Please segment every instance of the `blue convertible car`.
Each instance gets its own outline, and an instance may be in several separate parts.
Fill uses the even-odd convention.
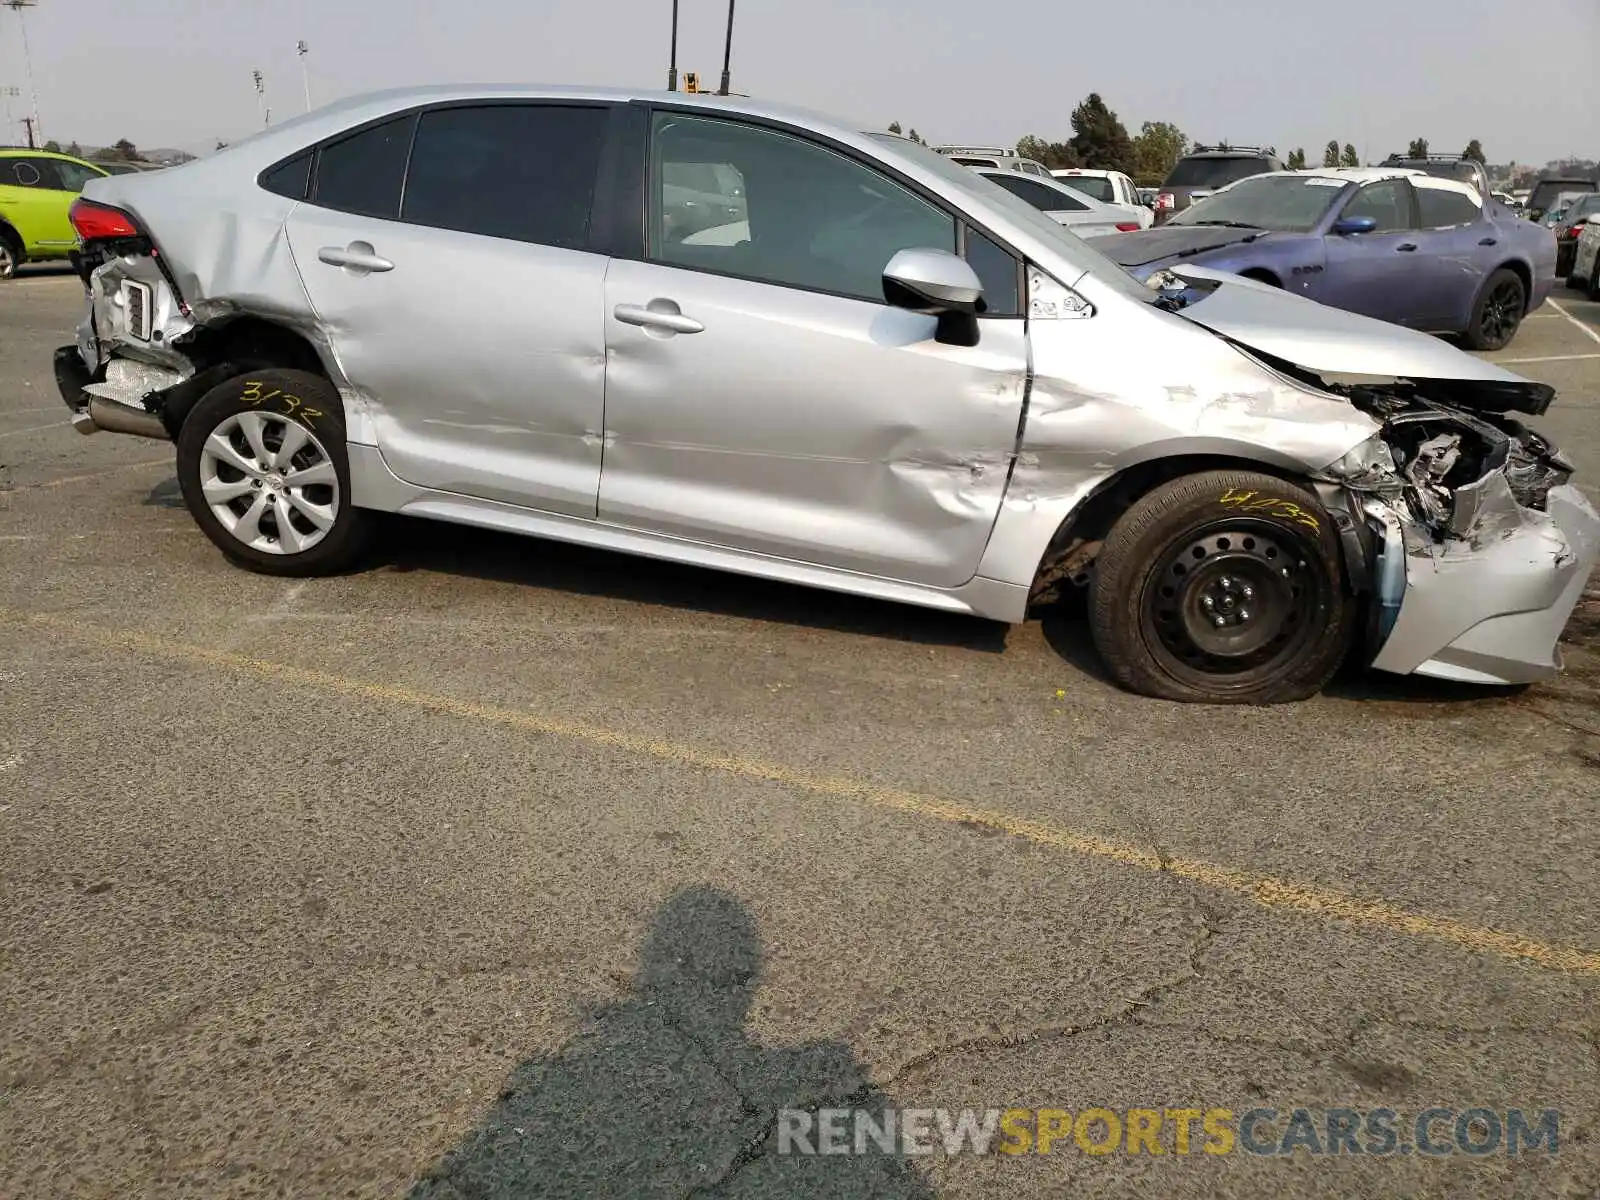
[[[1160,228],[1098,240],[1095,246],[1143,280],[1159,270],[1191,264],[1245,275],[1338,308],[1431,332],[1459,334],[1472,349],[1497,350],[1510,343],[1525,314],[1543,302],[1555,283],[1556,241],[1551,231],[1524,220],[1467,184],[1400,168],[1330,168],[1262,174],[1236,182],[1174,217]]]

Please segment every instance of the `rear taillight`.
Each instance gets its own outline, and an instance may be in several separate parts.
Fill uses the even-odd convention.
[[[1115,228],[1121,232],[1131,232],[1138,231],[1142,228],[1138,222],[1117,222]]]
[[[1175,205],[1175,198],[1174,194],[1165,192],[1159,192],[1156,198],[1156,208],[1159,210],[1171,210]]]
[[[1584,227],[1584,223],[1580,222],[1571,226],[1567,231],[1566,236],[1570,238],[1577,238],[1581,237]]]
[[[132,216],[118,209],[81,198],[73,202],[69,210],[69,219],[82,242],[87,243],[95,240],[143,237],[144,233]]]

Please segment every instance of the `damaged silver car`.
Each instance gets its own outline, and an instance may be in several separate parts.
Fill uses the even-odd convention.
[[[1377,669],[1492,684],[1540,680],[1558,670],[1557,641],[1596,557],[1600,520],[1570,480],[1571,463],[1520,418],[1546,411],[1552,392],[1431,338],[1198,267],[1140,283],[1069,232],[984,178],[900,137],[858,133],[802,112],[710,97],[519,87],[414,89],[343,101],[183,167],[91,182],[73,212],[88,306],[75,344],[56,353],[59,385],[77,426],[173,440],[183,495],[200,528],[239,566],[287,576],[333,572],[356,561],[376,511],[478,525],[1019,623],[1033,607],[1083,588],[1094,639],[1112,676],[1132,690],[1180,700],[1266,703],[1313,694],[1353,651]],[[687,175],[722,181],[732,218],[710,229],[672,220],[666,181]]]

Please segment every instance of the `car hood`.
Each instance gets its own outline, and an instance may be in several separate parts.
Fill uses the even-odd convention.
[[[1127,233],[1115,239],[1102,252],[1123,267],[1134,268],[1169,259],[1183,259],[1242,242],[1252,242],[1268,235],[1268,231],[1215,226],[1175,225],[1170,223],[1161,227]]]
[[[1554,388],[1533,382],[1458,349],[1437,337],[1313,302],[1264,283],[1201,266],[1180,264],[1173,271],[1212,289],[1177,312],[1179,316],[1244,347],[1318,375],[1330,382],[1407,381],[1425,387],[1434,398],[1465,407],[1497,412],[1544,413],[1554,397]]]

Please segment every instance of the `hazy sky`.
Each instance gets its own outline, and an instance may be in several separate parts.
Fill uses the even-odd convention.
[[[1329,138],[1353,142],[1365,162],[1425,135],[1436,150],[1456,151],[1478,136],[1492,161],[1542,162],[1561,155],[1600,156],[1599,0],[993,0],[737,0],[733,66],[734,90],[826,110],[875,128],[897,119],[933,140],[1010,143],[1026,133],[1064,139],[1075,103],[1098,90],[1135,134],[1144,120],[1171,120],[1195,139],[1306,148],[1314,161]],[[412,82],[531,81],[664,86],[671,0],[109,0],[40,0],[25,18],[45,135],[93,145],[127,137],[139,145],[195,148],[248,132],[259,124],[251,69],[262,69],[275,117],[305,108],[295,41],[309,42],[313,100]],[[682,0],[679,64],[715,87],[721,66],[726,0]],[[16,15],[0,11],[0,84],[23,85]],[[22,139],[20,120],[0,140]],[[28,105],[9,99],[14,119]]]

